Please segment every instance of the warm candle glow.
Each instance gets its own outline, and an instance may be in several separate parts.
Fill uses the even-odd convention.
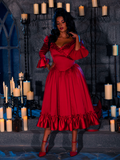
[[[13,91],[13,96],[15,97],[19,97],[20,95],[20,89],[18,88],[14,88]]]
[[[111,108],[111,115],[112,117],[116,117],[116,106],[112,105]]]
[[[27,100],[33,100],[34,98],[34,92],[29,91],[28,93],[27,91]]]
[[[0,119],[0,131],[3,132],[4,132],[4,119]]]
[[[12,132],[12,120],[6,120],[6,128],[7,132]]]
[[[34,14],[39,14],[39,4],[35,3],[33,6]]]
[[[111,132],[115,132],[115,120],[110,120],[110,128]]]
[[[118,82],[117,85],[117,91],[120,92],[120,82]]]
[[[6,92],[5,90],[6,97],[5,95],[6,99],[6,104],[8,101],[8,87],[6,85]]]
[[[27,92],[30,91],[30,81],[24,81],[23,84],[23,93],[26,97],[27,96]]]
[[[28,119],[27,116],[24,116],[23,119],[23,130],[26,131],[28,130],[27,119]]]
[[[23,20],[27,20],[28,18],[28,14],[23,13],[22,15],[21,13],[21,19]]]
[[[102,6],[102,16],[107,16],[107,6],[103,5],[105,6]]]
[[[107,84],[103,87],[105,87],[105,99],[109,100],[112,99],[112,84]]]
[[[43,2],[41,5],[41,12],[42,14],[46,14],[47,12],[47,8],[46,3]]]
[[[49,8],[53,8],[54,6],[54,0],[49,0]]]
[[[66,3],[66,11],[69,12],[70,12],[70,3]]]
[[[26,107],[22,107],[24,108],[21,108],[21,118],[22,118],[28,114],[26,114],[27,110]]]
[[[116,45],[113,45],[113,56],[117,56],[118,54],[118,45],[114,44]]]
[[[8,107],[9,108],[6,108],[7,119],[12,119],[12,108]]]
[[[80,16],[84,16],[85,15],[84,10],[84,6],[79,6],[79,14]]]
[[[92,7],[98,7],[97,0],[92,0]]]
[[[60,2],[57,3],[57,8],[62,8],[62,3]]]
[[[3,107],[0,107],[0,119],[3,118]]]

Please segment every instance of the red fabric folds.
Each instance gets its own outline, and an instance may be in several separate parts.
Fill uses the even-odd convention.
[[[42,114],[41,112],[41,114],[38,121],[37,126],[38,127],[46,128],[50,127],[51,130],[57,130],[61,131],[66,130],[72,131],[74,129],[84,129],[89,127],[93,125],[98,125],[99,123],[98,119],[95,113],[91,111],[92,112],[89,112],[84,115],[80,115],[76,114],[78,115],[66,116],[56,116],[58,115],[52,116],[48,114]]]
[[[43,58],[42,58],[38,61],[37,68],[42,68],[42,67],[46,68],[46,63],[47,65],[50,61],[51,60],[45,57]]]

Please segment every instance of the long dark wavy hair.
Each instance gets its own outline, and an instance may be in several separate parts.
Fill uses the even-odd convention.
[[[69,13],[63,8],[57,8],[55,11],[55,13],[53,19],[53,25],[54,29],[51,30],[51,35],[49,36],[49,40],[48,44],[50,48],[50,43],[52,42],[56,42],[57,39],[60,33],[57,27],[56,21],[57,17],[60,17],[61,15],[66,23],[67,27],[67,31],[68,33],[71,32],[77,33],[75,25],[74,20],[70,13]]]

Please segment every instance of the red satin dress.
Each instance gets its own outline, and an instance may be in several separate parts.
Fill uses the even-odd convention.
[[[46,36],[45,40],[44,38],[44,43],[39,53],[40,57],[37,67],[38,68],[44,67],[45,68],[47,63],[49,63],[49,59],[45,56],[46,52],[50,50],[55,65],[49,72],[47,76],[46,81],[43,100],[42,104],[42,108],[39,119],[38,120],[37,126],[39,127],[46,128],[50,127],[51,130],[57,130],[61,131],[66,130],[72,131],[74,129],[83,129],[87,128],[92,125],[98,125],[99,121],[97,116],[93,108],[93,107],[88,89],[84,75],[79,65],[75,63],[75,60],[81,59],[87,56],[88,55],[88,51],[81,42],[81,46],[79,50],[75,51],[75,39],[74,39],[65,45],[60,48],[54,43],[53,42],[50,44],[50,48],[48,48],[48,36]]]

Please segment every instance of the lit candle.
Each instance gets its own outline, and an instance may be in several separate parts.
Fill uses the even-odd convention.
[[[111,115],[112,117],[116,117],[116,106],[112,105],[111,108]]]
[[[14,81],[10,80],[10,92],[12,96],[13,88],[13,82]]]
[[[112,84],[109,84],[109,83],[105,85],[105,99],[109,100],[112,99]]]
[[[22,119],[25,115],[26,117],[26,113],[27,109],[24,107],[22,108],[21,109],[21,117]]]
[[[12,108],[8,107],[9,108],[6,108],[7,119],[12,119]]]
[[[105,6],[102,6],[102,16],[107,16],[107,6],[103,5]]]
[[[118,54],[118,45],[114,44],[116,45],[113,45],[113,56],[117,56]]]
[[[34,98],[34,92],[29,91],[28,93],[27,91],[27,100],[33,100]]]
[[[23,80],[24,78],[24,73],[20,72],[19,75],[19,80]]]
[[[41,5],[41,12],[42,14],[46,14],[47,12],[47,8],[46,3],[43,2]]]
[[[62,8],[62,3],[60,2],[57,3],[57,8]]]
[[[8,101],[8,87],[6,85],[6,93],[5,91],[6,97],[6,104]]]
[[[18,88],[14,88],[13,91],[13,96],[15,97],[19,97],[20,95],[20,89]]]
[[[28,130],[27,119],[28,119],[27,116],[24,116],[23,119],[23,127],[24,131],[27,131]]]
[[[0,119],[0,131],[3,132],[4,132],[4,119]]]
[[[98,7],[97,2],[97,0],[92,0],[92,7]]]
[[[3,107],[0,107],[0,119],[4,118],[3,117]]]
[[[12,132],[12,120],[6,120],[6,128],[7,132]]]
[[[27,96],[27,92],[30,91],[30,81],[24,81],[23,84],[23,93],[26,97]]]
[[[39,14],[39,4],[35,3],[33,6],[34,14]]]
[[[54,1],[53,0],[49,0],[49,7],[52,8],[54,7]]]
[[[111,132],[115,132],[115,120],[110,120],[110,128]]]
[[[120,82],[118,82],[117,85],[117,91],[120,92]]]
[[[66,11],[69,12],[70,12],[70,3],[66,3]]]
[[[28,18],[28,14],[23,13],[22,15],[21,13],[21,19],[23,20],[27,20]]]
[[[84,6],[80,5],[82,6],[79,6],[79,14],[80,16],[84,16],[85,15],[84,10]]]
[[[120,115],[120,107],[119,109],[119,117]]]

